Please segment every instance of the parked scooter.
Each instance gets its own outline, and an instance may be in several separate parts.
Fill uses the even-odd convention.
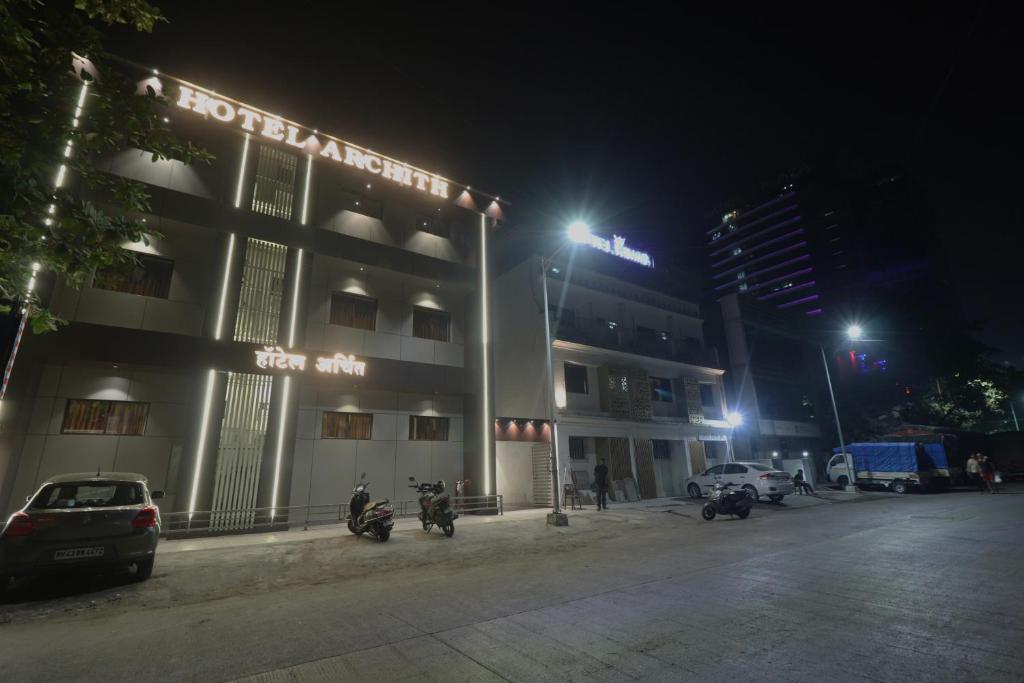
[[[753,497],[747,489],[729,490],[736,484],[730,483],[716,483],[714,487],[702,509],[702,517],[708,521],[713,520],[717,514],[725,514],[734,515],[744,519],[748,517],[753,506]]]
[[[419,518],[425,531],[429,532],[434,525],[438,526],[448,538],[454,535],[454,520],[460,515],[452,508],[449,494],[445,490],[446,486],[444,481],[440,480],[433,484],[429,483],[418,483],[414,477],[409,477],[410,487],[416,489],[420,496],[418,500],[420,507]]]
[[[360,481],[353,490],[347,522],[349,530],[357,536],[368,533],[382,543],[387,541],[394,525],[394,508],[387,499],[371,502],[368,490],[369,482],[365,481],[365,471],[361,476]]]

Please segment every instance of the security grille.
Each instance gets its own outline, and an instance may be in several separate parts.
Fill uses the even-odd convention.
[[[253,343],[272,344],[277,342],[287,255],[287,247],[274,243],[248,238],[234,336],[234,340]]]
[[[258,159],[252,206],[252,211],[284,219],[291,219],[292,212],[297,164],[297,157],[268,146],[261,146]]]
[[[249,529],[254,524],[261,462],[267,426],[272,384],[272,376],[238,373],[229,373],[225,403],[225,411],[222,423],[215,476],[211,530]]]
[[[532,448],[533,501],[535,505],[547,507],[553,505],[552,496],[551,459],[551,449],[550,444],[535,444]]]

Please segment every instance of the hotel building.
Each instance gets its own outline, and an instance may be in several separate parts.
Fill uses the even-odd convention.
[[[693,474],[732,457],[722,370],[715,349],[705,346],[703,322],[695,296],[656,268],[650,255],[630,249],[612,235],[591,237],[589,242],[574,245],[553,243],[510,229],[499,232],[495,248],[494,317],[497,483],[506,505],[551,505],[550,428],[551,391],[547,378],[544,316],[549,314],[557,440],[559,491],[568,483],[588,492],[596,463],[602,459],[609,468],[612,501],[685,495],[684,481]],[[549,310],[544,312],[543,281],[547,282]]]
[[[168,97],[167,123],[178,135],[210,151],[216,159],[210,165],[151,160],[149,152],[127,148],[105,160],[103,171],[145,183],[153,209],[142,217],[158,236],[146,244],[129,244],[139,264],[128,272],[102,269],[78,291],[52,275],[40,278],[44,297],[69,324],[58,332],[23,338],[4,405],[0,465],[0,508],[9,513],[45,478],[60,473],[103,470],[140,472],[168,495],[159,502],[164,512],[196,514],[196,525],[218,531],[249,528],[262,517],[278,524],[303,522],[287,508],[347,502],[353,484],[365,472],[374,498],[412,499],[406,480],[471,479],[469,495],[495,494],[492,364],[488,326],[487,240],[501,217],[501,201],[456,182],[188,82],[155,73],[140,75],[140,89],[150,87]],[[87,121],[91,95],[83,84],[80,115]]]

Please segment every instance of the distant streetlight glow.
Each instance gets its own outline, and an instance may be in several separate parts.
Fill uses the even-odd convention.
[[[863,334],[863,329],[858,325],[854,324],[847,328],[847,337],[851,340],[857,340],[861,338]]]
[[[726,419],[729,425],[734,428],[742,426],[743,422],[743,417],[741,413],[733,411],[727,414]]]

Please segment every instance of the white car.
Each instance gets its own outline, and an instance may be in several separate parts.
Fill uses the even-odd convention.
[[[694,498],[703,497],[717,483],[731,483],[737,487],[750,491],[755,501],[766,496],[771,502],[778,503],[786,496],[794,493],[794,487],[790,474],[760,463],[750,462],[735,462],[715,466],[686,480],[685,487],[688,494]]]

